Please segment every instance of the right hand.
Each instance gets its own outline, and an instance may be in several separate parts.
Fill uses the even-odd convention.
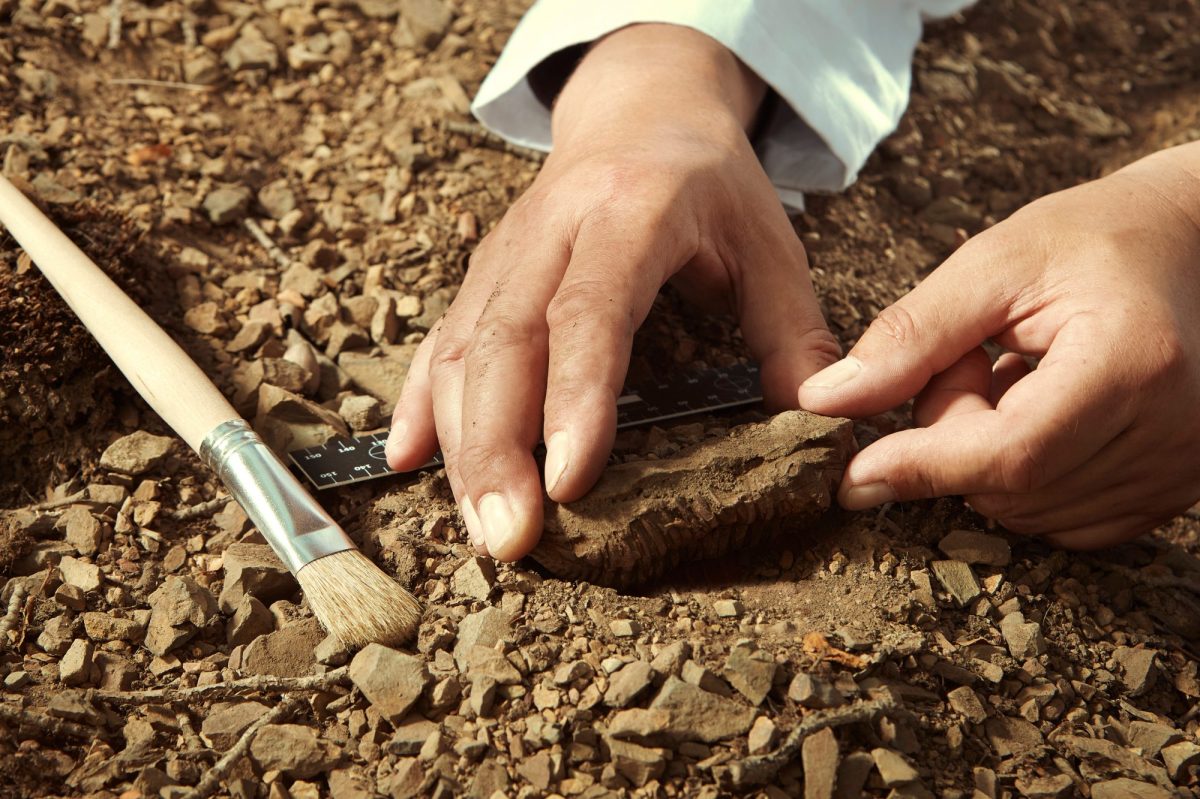
[[[556,104],[553,116],[555,148],[534,183],[476,249],[457,299],[418,349],[395,411],[387,448],[388,464],[400,471],[418,467],[441,445],[451,486],[476,549],[506,562],[518,559],[535,546],[542,529],[543,488],[532,452],[539,439],[547,441],[546,484],[550,498],[565,503],[581,497],[597,480],[615,439],[616,403],[625,379],[633,337],[663,284],[673,278],[685,294],[737,313],[748,346],[761,365],[766,399],[777,407],[796,407],[800,382],[837,359],[841,350],[827,329],[813,293],[805,253],[745,134],[763,94],[762,83],[717,42],[693,30],[667,25],[637,25],[614,33],[596,45],[580,64]]]

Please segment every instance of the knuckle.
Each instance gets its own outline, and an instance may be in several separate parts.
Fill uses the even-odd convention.
[[[534,340],[538,333],[536,325],[513,315],[502,313],[495,313],[487,316],[479,321],[465,350],[465,358],[469,361],[487,357],[496,351],[528,343]]]
[[[902,347],[910,345],[917,340],[919,333],[915,318],[902,305],[894,304],[882,310],[870,325],[868,331],[869,335],[880,337]]]
[[[430,356],[430,373],[438,374],[461,366],[465,356],[467,343],[462,337],[450,334],[443,329],[438,336]]]
[[[496,464],[503,462],[503,457],[506,453],[495,442],[485,439],[463,440],[456,455],[457,471],[460,479],[465,486],[472,486]]]
[[[997,520],[1013,516],[1015,512],[1015,507],[1013,499],[1007,495],[997,494],[978,494],[964,497],[967,504],[977,513],[989,519]]]
[[[1027,436],[1019,436],[1014,438],[1000,450],[998,476],[1005,493],[1024,494],[1043,488],[1049,483],[1046,444],[1044,439]]]
[[[584,280],[580,280],[560,289],[552,299],[547,308],[546,321],[552,331],[561,332],[577,325],[581,320],[600,317],[612,324],[624,324],[627,332],[631,333],[634,323],[632,312],[627,303],[622,304],[619,290],[611,278],[595,276]]]

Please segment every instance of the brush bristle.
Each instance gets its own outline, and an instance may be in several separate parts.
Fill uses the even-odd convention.
[[[336,637],[343,647],[350,649],[373,643],[400,645],[410,640],[416,631],[422,612],[420,602],[358,550],[352,549],[319,558],[300,569],[296,576],[314,613],[328,632]]]

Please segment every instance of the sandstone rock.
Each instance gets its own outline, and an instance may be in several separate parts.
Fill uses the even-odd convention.
[[[732,650],[725,664],[724,673],[725,679],[754,705],[760,705],[772,688],[778,667],[770,653],[744,646],[737,646]]]
[[[874,748],[871,753],[885,786],[892,787],[913,782],[919,778],[919,774],[913,766],[907,762],[901,754],[890,749],[882,748]]]
[[[63,556],[59,562],[58,568],[64,584],[74,586],[85,593],[99,590],[102,583],[101,573],[98,566],[75,558],[71,556]]]
[[[947,698],[952,708],[973,723],[981,723],[987,719],[987,712],[979,697],[971,687],[965,685],[954,689],[947,694]]]
[[[685,641],[675,641],[663,647],[651,662],[651,666],[655,673],[663,676],[670,675],[680,676],[684,663],[690,659],[692,652],[690,644]]]
[[[801,758],[804,771],[805,799],[833,799],[834,789],[838,785],[839,757],[839,749],[836,737],[832,729],[825,728],[806,738],[801,748]]]
[[[344,399],[339,407],[338,413],[353,432],[362,432],[372,430],[380,426],[382,417],[382,406],[377,398],[369,396],[351,396]]]
[[[1129,741],[1131,745],[1142,750],[1147,757],[1155,757],[1165,747],[1183,740],[1182,733],[1173,727],[1163,724],[1134,720],[1129,724]]]
[[[711,743],[745,734],[751,726],[755,713],[751,708],[744,707],[731,700],[710,693],[669,676],[650,705],[651,710],[666,710],[671,720],[663,732],[669,740],[678,741],[697,740],[707,743]]]
[[[604,693],[604,701],[609,707],[618,708],[626,707],[636,700],[651,685],[653,678],[653,672],[649,662],[638,660],[625,666],[615,673],[610,681],[608,690]]]
[[[386,348],[384,357],[368,357],[360,353],[344,352],[339,356],[337,363],[357,388],[376,398],[389,408],[394,404],[403,384],[416,349],[416,345],[397,345]]]
[[[395,731],[392,738],[387,747],[389,752],[400,755],[414,755],[418,753],[426,742],[440,731],[440,727],[437,723],[415,715],[402,723],[395,725]]]
[[[174,443],[174,438],[153,435],[144,431],[136,431],[121,438],[109,445],[101,455],[100,466],[106,470],[132,475],[140,475],[158,466],[172,450]]]
[[[430,683],[430,677],[423,661],[418,658],[378,644],[370,644],[355,655],[350,665],[350,676],[353,681],[380,714],[394,723],[399,722],[419,699]]]
[[[448,29],[452,20],[452,13],[442,0],[399,0],[400,20],[397,26],[393,41],[400,46],[413,46],[424,49],[431,49],[439,43]],[[370,2],[378,3],[382,0],[370,0]]]
[[[264,384],[259,389],[258,405],[253,427],[270,447],[281,456],[289,450],[322,445],[334,437],[348,438],[350,433],[344,421],[334,412],[298,395],[279,387]]]
[[[199,47],[184,57],[183,66],[184,80],[189,83],[203,85],[212,85],[218,82],[221,76],[221,67],[220,62],[216,55],[205,48]]]
[[[611,737],[643,743],[652,744],[665,742],[662,732],[671,723],[670,711],[659,709],[630,708],[616,713],[610,719],[608,732]]]
[[[1045,743],[1043,737],[1037,727],[1025,720],[1006,717],[994,717],[986,721],[985,728],[987,739],[998,756],[1005,757],[1012,755],[1024,755],[1036,750]]]
[[[826,680],[799,671],[793,679],[788,688],[788,694],[789,698],[805,707],[816,709],[835,707],[843,703],[844,699],[834,686]]]
[[[756,755],[766,753],[773,748],[778,739],[779,731],[773,721],[768,716],[760,716],[755,721],[750,730],[747,743],[749,754]]]
[[[226,63],[234,72],[253,69],[275,70],[278,65],[279,53],[275,45],[266,39],[253,26],[246,26],[239,37],[223,55]]]
[[[461,672],[465,672],[467,655],[473,646],[493,647],[497,642],[510,640],[512,632],[508,617],[500,608],[489,607],[467,616],[459,623],[457,636],[453,654],[455,662]]]
[[[151,612],[144,644],[151,652],[161,656],[193,636],[199,628],[205,626],[218,612],[217,604],[210,593],[191,578],[172,575],[149,597]]]
[[[521,674],[502,653],[491,647],[474,646],[467,652],[465,674],[473,678],[486,678],[492,680],[498,685],[516,685],[521,683]]]
[[[111,613],[97,612],[85,612],[81,616],[85,631],[89,639],[100,642],[113,641],[120,641],[135,642],[141,638],[143,633],[142,625],[135,620],[117,617]]]
[[[1156,681],[1158,669],[1155,664],[1157,652],[1149,649],[1125,647],[1118,647],[1114,652],[1113,656],[1121,671],[1123,681],[1130,696],[1139,696],[1149,689]]]
[[[251,743],[249,752],[252,759],[263,772],[275,770],[293,778],[308,778],[327,771],[340,761],[340,751],[334,744],[320,740],[312,728],[297,724],[264,725],[257,733]]]
[[[316,618],[307,618],[289,623],[274,632],[254,638],[242,655],[242,670],[250,674],[261,674],[282,677],[298,677],[311,673],[315,662],[315,649],[326,636]]]
[[[1026,622],[1024,616],[1021,612],[1017,611],[1008,614],[1001,621],[999,626],[1013,659],[1020,661],[1043,654],[1046,650],[1046,645],[1039,624],[1035,622]]]
[[[934,574],[944,587],[960,605],[964,607],[968,605],[981,594],[981,588],[970,567],[965,562],[954,560],[933,561],[930,565]]]
[[[938,546],[950,559],[967,563],[1001,567],[1010,565],[1011,560],[1011,548],[1003,538],[985,533],[967,530],[954,530],[940,540]]]
[[[719,618],[736,618],[742,615],[743,609],[742,603],[736,600],[726,599],[714,601],[713,606],[714,611]]]
[[[1034,776],[1016,779],[1016,787],[1021,796],[1027,799],[1063,799],[1074,795],[1075,784],[1071,778],[1063,773],[1054,775]]]
[[[73,505],[64,512],[57,522],[56,527],[65,532],[65,539],[80,555],[89,556],[97,554],[103,541],[104,528],[101,524],[84,505]]]
[[[1172,799],[1173,794],[1168,790],[1151,783],[1143,782],[1127,778],[1120,778],[1097,783],[1091,785],[1091,799]]]
[[[274,618],[265,605],[255,597],[249,594],[244,594],[226,628],[226,639],[230,646],[248,645],[257,637],[268,634],[274,630]]]
[[[62,683],[69,686],[80,686],[93,681],[96,675],[96,671],[93,662],[93,646],[91,642],[85,639],[76,639],[71,644],[59,662],[59,676]]]
[[[1162,748],[1161,755],[1169,776],[1176,784],[1186,781],[1188,776],[1187,772],[1189,768],[1200,763],[1200,747],[1190,741],[1182,741]]]
[[[39,635],[37,641],[38,646],[51,655],[61,656],[66,652],[73,642],[77,624],[65,614],[51,618],[45,623],[42,631]]]
[[[625,777],[635,787],[641,787],[651,780],[659,778],[665,769],[667,759],[670,754],[669,750],[645,746],[617,739],[610,739],[608,743],[612,763],[618,773]]]
[[[295,195],[288,184],[287,179],[279,179],[264,186],[259,190],[257,196],[259,204],[271,219],[280,220],[297,207]]]
[[[204,209],[212,223],[218,225],[226,225],[237,221],[244,217],[253,193],[245,186],[234,184],[223,184],[212,190],[206,195],[203,204]]]
[[[215,705],[205,717],[201,726],[200,735],[208,745],[219,751],[226,751],[238,740],[243,732],[254,722],[269,711],[269,707],[256,701],[238,701]]]
[[[484,601],[489,597],[496,578],[495,564],[491,558],[482,557],[468,558],[451,576],[451,590],[457,595]]]
[[[236,543],[226,549],[223,556],[223,587],[218,601],[221,610],[226,613],[234,613],[245,595],[253,596],[265,605],[291,596],[299,589],[295,579],[267,544]],[[237,505],[231,502],[226,508]]]

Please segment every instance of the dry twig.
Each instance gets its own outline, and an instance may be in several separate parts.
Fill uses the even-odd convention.
[[[263,675],[225,682],[187,688],[166,688],[131,691],[98,690],[89,692],[90,698],[119,705],[135,705],[155,703],[185,701],[191,699],[219,699],[250,693],[285,693],[299,691],[318,691],[345,684],[349,682],[348,667],[341,667],[325,674],[291,678]]]
[[[270,257],[283,269],[289,269],[293,264],[292,259],[275,243],[255,220],[251,218],[243,219],[243,224],[256,240],[267,252]]]
[[[205,799],[218,790],[232,768],[247,752],[254,737],[262,727],[276,722],[289,716],[301,707],[305,700],[298,697],[293,697],[278,705],[247,728],[239,739],[208,771],[192,791],[183,795],[182,799]]]
[[[7,645],[9,641],[8,634],[15,628],[17,621],[21,614],[22,605],[28,591],[24,585],[17,585],[12,591],[4,617],[0,621],[0,646]]]
[[[148,86],[152,87],[206,92],[213,91],[215,87],[199,84],[182,82],[140,78],[113,78],[107,82],[114,85]]]
[[[746,758],[730,765],[730,774],[736,787],[769,783],[780,770],[794,759],[800,751],[805,739],[820,730],[873,720],[877,715],[898,709],[900,703],[889,693],[878,699],[858,702],[848,706],[815,712],[803,718],[776,750],[763,755]]]
[[[31,511],[43,511],[61,508],[84,501],[86,498],[86,488],[68,496],[60,499],[47,501],[29,507]]]
[[[107,47],[110,51],[117,49],[120,43],[122,22],[122,12],[123,0],[111,0],[109,8],[109,21]]]
[[[225,495],[198,504],[177,509],[168,514],[172,520],[183,521],[210,516],[223,508],[231,499],[231,495]]]
[[[447,131],[469,137],[473,142],[489,148],[509,153],[536,163],[540,163],[545,160],[546,154],[540,151],[513,144],[491,132],[478,123],[447,120],[444,124]]]
[[[35,714],[23,709],[13,708],[0,704],[0,721],[12,725],[15,732],[24,729],[48,742],[60,742],[64,738],[74,738],[92,741],[107,734],[103,729],[62,720],[46,715]]]

